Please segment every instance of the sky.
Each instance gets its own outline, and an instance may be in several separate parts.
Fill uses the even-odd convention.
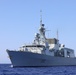
[[[0,0],[0,63],[11,63],[8,57],[8,55],[6,51],[6,49],[15,50],[15,49],[18,50],[18,48],[22,46],[24,44],[33,42],[35,34],[36,32],[37,34],[40,24],[40,10],[42,10],[42,21],[45,25],[45,28],[51,31],[47,31],[46,33],[46,37],[52,38],[56,38],[57,37],[56,35],[57,29],[58,31],[60,43],[65,44],[65,46],[69,48],[74,49],[75,53],[76,56],[76,0]]]

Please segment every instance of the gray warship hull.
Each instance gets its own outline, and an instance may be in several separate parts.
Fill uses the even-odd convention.
[[[10,51],[8,50],[7,52],[9,56],[13,67],[39,67],[52,66],[69,66],[76,65],[76,58],[74,57],[75,58],[63,57],[58,57],[52,56],[41,54],[29,52],[19,51]]]

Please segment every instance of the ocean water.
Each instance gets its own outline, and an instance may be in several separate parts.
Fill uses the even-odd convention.
[[[21,68],[17,67],[19,68],[14,68],[10,67],[10,64],[0,64],[0,75],[76,75],[76,66],[66,66],[52,67],[27,67]]]

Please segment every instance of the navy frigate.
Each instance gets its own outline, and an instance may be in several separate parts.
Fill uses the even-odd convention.
[[[76,60],[74,52],[74,50],[66,47],[65,46],[64,44],[60,44],[59,41],[59,39],[57,38],[46,38],[45,34],[46,30],[44,26],[46,25],[42,24],[42,20],[40,20],[40,24],[39,33],[37,33],[35,34],[35,38],[33,42],[34,43],[23,45],[22,48],[21,46],[19,50],[10,50],[8,49],[6,50],[8,54],[11,61],[12,66],[15,67],[38,67],[42,66],[40,67],[51,66],[63,66],[76,65]]]

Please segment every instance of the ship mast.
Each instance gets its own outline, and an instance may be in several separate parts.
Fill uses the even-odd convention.
[[[42,10],[40,10],[40,29],[39,27],[40,38],[42,42],[45,42],[46,38],[45,40],[45,31],[44,24],[42,24]]]
[[[42,10],[40,10],[40,26],[39,30],[40,34],[42,37],[43,38],[45,38],[45,31],[44,24],[42,24]]]

